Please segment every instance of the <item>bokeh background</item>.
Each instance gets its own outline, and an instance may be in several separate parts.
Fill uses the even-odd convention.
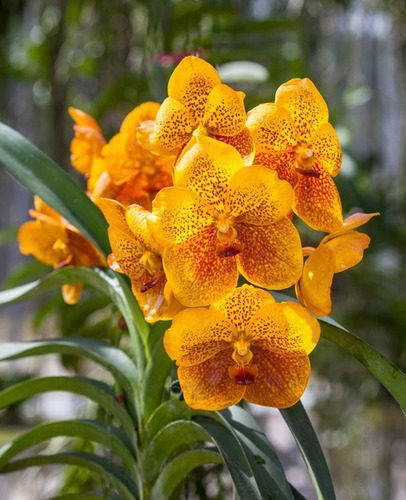
[[[199,54],[219,69],[223,82],[245,92],[247,111],[259,103],[273,101],[277,87],[292,77],[308,77],[312,79],[328,103],[331,120],[338,133],[344,153],[343,168],[337,180],[345,213],[357,211],[382,213],[361,229],[371,235],[371,245],[359,266],[335,277],[333,288],[333,317],[379,350],[402,369],[406,369],[406,167],[406,94],[406,10],[403,0],[359,0],[345,1],[289,0],[0,0],[0,120],[17,129],[81,182],[69,163],[69,144],[72,137],[72,123],[66,111],[69,105],[85,110],[98,120],[107,139],[117,131],[124,116],[144,100],[164,100],[169,75],[185,53]],[[404,417],[391,398],[362,365],[323,340],[312,355],[313,375],[303,402],[309,410],[328,460],[339,499],[404,500],[406,496],[406,437]],[[16,228],[28,218],[27,212],[32,204],[32,195],[0,169],[0,281],[3,287],[13,286],[45,271],[41,265],[20,255],[15,240]],[[50,328],[67,335],[84,326],[55,294],[44,299],[3,309],[0,318],[1,341],[37,337]],[[281,453],[290,480],[310,499],[315,497],[299,455],[276,411],[252,409]],[[29,472],[13,481],[0,477],[1,497],[12,500],[45,498],[47,490],[56,491],[61,480],[58,472]],[[55,399],[44,403],[0,412],[1,442],[6,442],[19,428],[55,414]],[[1,368],[0,386],[6,386],[17,377],[27,377],[38,368],[26,362],[13,370]],[[218,492],[202,487],[192,498],[222,498]],[[304,232],[304,244],[317,243],[321,235]],[[103,298],[92,295],[93,306],[106,314]],[[63,368],[55,359],[48,369],[73,369],[65,359]],[[65,416],[75,409],[73,402],[58,407]]]

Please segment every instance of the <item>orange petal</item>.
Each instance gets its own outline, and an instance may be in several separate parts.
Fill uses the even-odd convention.
[[[235,135],[231,136],[227,136],[212,134],[213,138],[230,145],[234,147],[240,154],[243,160],[245,166],[252,165],[255,155],[255,147],[253,139],[250,132],[247,127],[244,127],[241,132]]]
[[[46,203],[38,196],[34,194],[34,203],[35,211],[48,217],[58,224],[61,225],[63,222],[61,215]]]
[[[330,123],[326,123],[321,126],[311,138],[309,142],[308,146],[313,152],[315,161],[329,173],[333,177],[337,175],[340,169],[342,161],[342,154],[340,144],[337,136],[331,124]]]
[[[105,143],[105,141],[101,131],[97,123],[91,116],[84,112],[69,106],[68,111],[72,118],[76,123],[74,126],[75,136],[71,142],[71,162],[74,168],[83,174],[90,172],[93,159],[101,155],[102,148]]]
[[[233,136],[241,132],[245,125],[246,119],[246,114],[243,101],[245,96],[244,92],[238,92],[226,85],[222,84],[214,87],[208,96],[203,123],[204,128],[211,134],[229,136]]]
[[[261,166],[253,166],[244,168],[239,171],[231,178],[227,189],[225,209],[234,217],[238,223],[257,225],[267,225],[276,222],[286,215],[290,210],[292,206],[293,196],[293,192],[292,188],[288,182],[280,180],[276,172]]]
[[[336,231],[325,237],[322,241],[328,240],[333,237],[361,226],[368,222],[371,218],[375,216],[380,215],[379,213],[372,213],[368,214],[362,213],[354,213],[346,218],[343,222],[342,226]]]
[[[328,173],[314,163],[312,169],[318,172],[319,177],[300,174],[298,177],[298,182],[294,189],[294,195],[293,208],[294,212],[312,228],[324,232],[333,232],[342,226],[342,210],[340,197],[334,182]]]
[[[56,267],[62,262],[66,260],[70,255],[67,246],[67,231],[56,224],[36,221],[31,221],[22,225],[19,230],[17,237],[21,253],[25,255],[31,254],[37,259],[47,265]],[[56,241],[60,241],[60,245],[55,246]]]
[[[254,163],[257,165],[261,165],[277,172],[278,176],[281,180],[285,180],[290,183],[293,188],[297,183],[299,173],[296,172],[296,166],[295,153],[293,152],[283,152],[261,153],[256,153]]]
[[[91,266],[106,267],[107,263],[104,257],[82,234],[72,226],[69,226],[67,230],[68,240],[67,246],[72,256],[71,264],[77,266]]]
[[[282,107],[272,103],[265,103],[254,108],[248,113],[246,126],[250,131],[254,141],[255,147],[257,153],[284,152],[292,151],[297,141],[295,127],[289,112]]]
[[[210,308],[221,312],[238,330],[243,329],[247,326],[255,312],[267,303],[273,303],[274,301],[273,297],[267,292],[249,285],[243,285],[242,287],[238,287],[228,294],[221,300],[212,304]]]
[[[211,91],[216,85],[221,84],[221,80],[215,68],[205,61],[199,58],[192,56],[186,56],[179,64],[172,73],[168,83],[168,96],[182,103],[188,110],[195,122],[200,122],[203,118],[206,105],[207,99]]]
[[[335,267],[335,261],[333,251],[324,245],[320,245],[316,250],[312,252],[305,262],[302,276],[298,284],[299,290],[298,298],[307,309],[318,316],[324,316],[329,314],[332,306],[331,299],[331,288]]]
[[[239,402],[243,396],[247,386],[239,385],[229,376],[228,368],[235,365],[232,356],[232,350],[228,349],[219,353],[214,357],[194,366],[180,366],[178,369],[178,376],[185,401],[191,408],[214,411],[223,409],[231,406]]]
[[[133,204],[125,208],[125,214],[126,222],[131,231],[136,237],[139,240],[149,249],[156,253],[161,253],[161,246],[156,242],[151,233],[148,223],[148,221],[153,218],[151,213],[140,206]]]
[[[187,188],[196,193],[204,199],[218,211],[222,211],[224,207],[224,199],[226,187],[231,178],[235,173],[244,168],[244,164],[240,155],[233,147],[211,138],[204,136],[198,136],[196,144],[192,147],[186,149],[179,159],[174,172],[174,185]]]
[[[275,224],[267,226],[258,226],[242,225],[238,230],[238,237],[243,245],[243,251],[237,255],[238,268],[245,278],[252,283],[265,288],[276,290],[286,288],[298,281],[302,270],[302,258],[300,236],[290,219],[284,218]]]
[[[103,213],[106,219],[110,226],[114,226],[118,228],[122,231],[126,233],[131,237],[132,236],[130,230],[126,221],[125,212],[125,208],[122,204],[115,200],[104,198],[99,198],[96,203]]]
[[[310,362],[306,354],[280,355],[258,348],[252,347],[253,356],[252,365],[257,366],[257,376],[253,384],[246,386],[246,390],[244,398],[251,403],[278,408],[286,408],[291,406],[298,402],[302,395],[307,385],[310,373]]]
[[[369,247],[370,237],[365,234],[354,231],[350,231],[334,238],[325,243],[326,246],[333,251],[334,259],[334,273],[338,273],[357,265],[362,259],[364,250]]]
[[[180,150],[190,139],[196,127],[196,123],[186,107],[176,100],[169,97],[165,99],[159,109],[153,129],[151,127],[151,122],[142,122],[138,128],[138,138],[139,142],[144,148],[157,154],[177,154]]]
[[[303,140],[307,141],[317,130],[322,125],[328,122],[328,108],[323,98],[313,83],[308,78],[302,79],[295,78],[281,85],[277,90],[275,100],[276,104],[285,108],[290,114],[293,120],[298,136],[298,140]]]
[[[150,323],[153,323],[162,319],[165,315],[168,305],[165,299],[164,292],[166,281],[163,272],[158,275],[154,276],[144,270],[144,271],[139,277],[131,279],[133,293],[144,315],[145,320]]]
[[[254,314],[246,330],[247,337],[249,341],[262,348],[270,352],[280,355],[284,355],[304,353],[309,354],[315,347],[320,337],[320,326],[317,320],[302,306],[294,302],[286,302],[282,303],[267,303]],[[255,363],[255,359],[251,362]]]
[[[109,226],[108,233],[111,246],[116,261],[122,272],[129,276],[132,280],[138,278],[145,272],[145,267],[141,265],[140,260],[145,250],[145,247],[142,241],[136,239],[135,236],[123,231],[118,226]]]
[[[220,299],[233,289],[237,285],[238,273],[235,258],[231,256],[222,258],[217,255],[217,239],[215,229],[209,229],[181,244],[166,249],[163,254],[164,269],[169,282],[177,299],[187,307],[196,307],[208,305]]]
[[[77,283],[73,284],[66,284],[62,286],[62,296],[65,303],[68,304],[72,305],[77,303],[80,299],[81,293],[83,286],[81,283]]]
[[[75,123],[81,127],[87,127],[95,130],[98,134],[102,136],[102,131],[97,123],[90,115],[83,111],[70,106],[68,108],[68,112],[71,117],[75,122]]]
[[[235,328],[221,313],[214,309],[196,308],[182,310],[173,320],[171,328],[165,333],[164,340],[164,345],[167,352],[171,359],[176,360],[177,366],[192,366],[203,362],[215,356],[221,351],[230,347],[233,337],[237,335]]]
[[[134,136],[121,132],[115,135],[103,149],[103,155],[105,159],[105,167],[111,179],[117,184],[122,184],[130,179],[139,172],[139,157],[148,154],[138,144]]]
[[[132,110],[124,119],[120,128],[120,132],[132,135],[135,139],[139,124],[144,121],[151,120],[155,120],[157,114],[160,106],[157,102],[148,101],[143,103]]]
[[[169,187],[161,190],[157,195],[153,203],[153,212],[154,216],[148,220],[148,224],[153,236],[158,243],[164,247],[168,247],[172,245],[184,242],[207,228],[212,226],[213,222],[213,211],[207,203],[195,193],[187,189],[176,187]]]

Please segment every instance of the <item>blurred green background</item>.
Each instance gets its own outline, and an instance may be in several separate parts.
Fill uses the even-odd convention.
[[[69,144],[72,137],[72,123],[66,111],[69,105],[85,110],[98,120],[107,139],[117,131],[125,114],[147,99],[161,101],[166,95],[166,82],[174,67],[186,53],[199,54],[219,69],[223,82],[245,92],[247,111],[259,103],[272,101],[279,85],[293,77],[310,77],[329,104],[331,121],[338,132],[344,153],[343,168],[337,180],[345,213],[357,211],[382,213],[361,230],[371,235],[371,244],[361,265],[334,278],[332,317],[380,350],[402,369],[406,369],[406,186],[405,151],[406,11],[403,0],[318,1],[314,0],[63,0],[0,0],[0,119],[18,130],[76,177],[69,163]],[[406,499],[406,445],[404,419],[391,398],[361,365],[323,340],[312,355],[313,375],[305,400],[330,464],[339,499]],[[37,264],[24,265],[14,240],[15,227],[28,219],[27,211],[32,204],[32,196],[1,169],[0,174],[0,282],[10,285],[39,272]],[[26,338],[24,319],[34,306],[20,305],[1,311],[1,340]],[[278,442],[290,478],[310,499],[314,494],[299,472],[300,458],[292,456],[292,446]],[[271,442],[280,425],[271,409],[258,415],[267,427]],[[321,235],[305,231],[302,244],[318,243]]]

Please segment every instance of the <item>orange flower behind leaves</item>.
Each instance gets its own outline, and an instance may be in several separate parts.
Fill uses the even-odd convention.
[[[253,136],[256,152],[255,163],[264,165],[278,172],[279,177],[290,182],[294,189],[293,211],[312,228],[326,232],[336,231],[342,225],[342,210],[340,197],[332,178],[338,174],[342,159],[341,149],[335,132],[328,120],[328,109],[324,100],[312,82],[307,79],[293,79],[277,88],[275,103],[261,104],[248,113],[247,126]]]
[[[235,91],[228,86],[221,83],[220,77],[214,67],[202,59],[192,56],[186,56],[173,71],[168,83],[168,97],[159,108],[156,118],[143,121],[138,128],[138,137],[141,144],[147,149],[158,154],[173,154],[178,155],[194,135],[207,135],[223,142],[229,143],[237,149],[247,165],[252,164],[254,153],[252,138],[245,125],[246,119],[246,114],[243,102],[245,94]]]
[[[18,239],[21,252],[26,255],[32,254],[38,260],[57,269],[66,266],[96,266],[105,267],[107,264],[104,258],[82,234],[67,221],[38,197],[34,197],[35,210],[29,210],[30,215],[36,219],[22,225],[18,233]],[[67,284],[62,287],[63,298],[67,304],[74,304],[79,300],[82,288],[82,284]]]
[[[183,305],[191,307],[204,306],[220,299],[235,287],[240,273],[254,284],[271,289],[281,289],[291,286],[300,278],[302,267],[301,243],[298,232],[287,216],[291,207],[292,189],[288,183],[279,179],[276,173],[265,168],[256,166],[244,167],[241,157],[233,147],[201,135],[195,145],[181,155],[174,177],[175,187],[162,189],[153,202],[153,216],[147,221],[154,237],[163,248],[163,262],[166,275],[176,297]]]
[[[265,291],[246,285],[234,290],[220,301],[211,305],[209,309],[197,308],[183,310],[174,318],[172,326],[165,334],[164,343],[167,353],[178,365],[178,376],[186,403],[194,409],[220,410],[236,404],[243,398],[252,403],[280,408],[290,407],[300,399],[306,387],[310,373],[310,363],[308,355],[317,344],[320,334],[320,327],[316,319],[297,303],[290,302],[278,303]]]
[[[175,157],[159,157],[142,148],[136,138],[137,127],[142,121],[155,119],[159,106],[156,102],[145,102],[129,113],[122,123],[119,133],[115,135],[103,149],[103,154],[105,161],[105,167],[112,182],[119,187],[118,193],[114,198],[125,205],[136,203],[148,209],[151,207],[151,202],[161,188],[172,185],[172,174]]]
[[[358,264],[363,259],[363,251],[369,246],[370,238],[365,234],[353,230],[369,221],[373,217],[380,214],[376,213],[370,214],[357,213],[345,219],[340,229],[324,237],[317,248],[307,247],[303,249],[304,255],[308,257],[304,265],[302,276],[296,286],[296,294],[302,305],[317,316],[324,316],[329,314],[332,306],[331,297],[331,287],[334,275]]]
[[[138,205],[132,205],[125,207],[117,201],[100,198],[97,203],[103,212],[109,224],[108,233],[113,253],[109,258],[109,264],[114,271],[123,273],[131,277],[132,289],[147,322],[170,319],[184,307],[175,299],[169,286],[162,265],[161,250],[151,237],[146,223],[150,213]]]
[[[68,111],[71,117],[75,121],[74,128],[75,136],[71,143],[71,160],[72,166],[82,174],[91,174],[92,166],[94,158],[101,157],[101,152],[105,142],[102,132],[96,121],[90,115],[80,110],[69,106]]]

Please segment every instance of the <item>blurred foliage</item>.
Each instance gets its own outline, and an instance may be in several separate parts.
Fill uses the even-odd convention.
[[[248,110],[261,102],[272,101],[277,87],[289,78],[309,76],[328,101],[332,121],[339,132],[345,155],[343,170],[337,181],[346,213],[354,208],[366,212],[380,211],[381,216],[371,221],[364,230],[371,236],[371,244],[361,264],[350,272],[336,276],[333,288],[333,317],[380,350],[402,369],[406,368],[406,290],[404,283],[406,264],[406,172],[402,162],[405,156],[405,92],[400,83],[405,80],[406,17],[403,0],[303,1],[273,0],[69,0],[0,0],[0,92],[3,97],[0,110],[0,119],[17,128],[28,120],[27,126],[37,131],[37,145],[69,170],[69,143],[72,137],[71,122],[66,111],[69,105],[85,110],[99,121],[107,139],[114,134],[129,111],[145,100],[162,100],[166,95],[166,83],[173,68],[186,53],[197,53],[221,69],[225,63],[249,61],[259,64],[267,76],[259,78],[254,69],[224,81],[247,94],[245,102]],[[379,498],[380,490],[387,499],[396,493],[390,468],[397,458],[393,456],[393,445],[400,442],[398,426],[401,415],[392,409],[392,401],[362,367],[323,341],[312,357],[314,372],[314,406],[325,446],[329,448],[333,474],[341,498]],[[116,338],[117,328],[109,318],[112,313],[101,297],[93,295],[84,299],[75,311],[54,296],[46,300],[33,316],[36,327],[52,312],[58,311],[57,326],[64,335],[76,333],[97,337],[99,329],[107,327],[107,337]],[[8,285],[41,270],[28,267],[13,273]],[[365,485],[374,477],[381,477],[382,485],[374,497]],[[358,447],[377,456],[368,463],[361,460]],[[316,243],[321,237],[308,230],[303,244]],[[386,73],[389,55],[393,59],[390,74]],[[381,87],[386,77],[396,85]],[[378,437],[367,446],[368,438],[379,432]],[[394,122],[387,121],[390,105]],[[392,103],[394,90],[398,102]]]

